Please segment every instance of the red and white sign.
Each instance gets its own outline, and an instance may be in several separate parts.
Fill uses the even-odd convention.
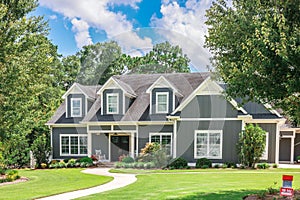
[[[290,197],[294,195],[294,190],[291,188],[282,188],[281,186],[280,191],[280,195],[282,196],[286,196]]]

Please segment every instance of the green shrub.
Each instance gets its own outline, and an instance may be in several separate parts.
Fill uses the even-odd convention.
[[[235,163],[231,162],[225,162],[225,163],[227,166],[227,168],[237,168],[237,165]]]
[[[219,168],[220,167],[219,164],[215,164],[214,167],[215,168]]]
[[[139,169],[143,169],[145,164],[146,163],[141,162],[138,162],[138,167]]]
[[[209,165],[203,165],[202,164],[201,169],[205,169],[209,168]]]
[[[63,160],[58,163],[58,168],[65,168],[66,166],[66,164]]]
[[[134,159],[132,157],[128,156],[124,157],[122,160],[122,162],[127,163],[133,163],[134,161]]]
[[[276,163],[271,166],[274,168],[278,168],[278,163],[277,165]]]
[[[257,163],[257,168],[260,169],[266,169],[270,168],[270,165],[266,163],[259,163],[258,165]]]
[[[67,158],[63,159],[64,162],[67,163],[69,162],[70,158]]]
[[[115,168],[122,168],[123,167],[123,163],[119,162],[116,162],[114,165]]]
[[[247,167],[251,167],[254,168],[256,163],[259,161],[265,149],[266,139],[266,131],[265,131],[257,125],[249,124],[248,123],[245,127],[245,131],[244,129],[239,135],[239,139],[237,145],[237,151],[239,155],[240,162]]]
[[[17,174],[19,173],[15,170],[7,170],[6,173],[6,178],[5,182],[10,182],[18,179],[21,177]]]
[[[4,168],[0,168],[0,175],[5,175],[6,170]]]
[[[144,168],[147,169],[155,168],[155,163],[151,162],[148,162],[144,164]]]
[[[196,163],[196,168],[202,168],[203,165],[207,165],[209,167],[213,166],[212,165],[212,164],[211,160],[210,160],[206,158],[200,158],[202,159],[198,159]]]
[[[168,167],[172,167],[176,169],[182,168],[186,168],[188,163],[187,162],[184,158],[180,157],[179,157],[175,159],[171,161],[171,162],[168,166]]]
[[[93,162],[92,158],[88,157],[84,157],[78,160],[80,161],[78,162],[82,163],[83,162],[93,164]]]
[[[133,167],[132,163],[124,163],[124,168],[133,168]]]
[[[224,169],[228,167],[227,164],[224,163],[222,166],[223,170]]]

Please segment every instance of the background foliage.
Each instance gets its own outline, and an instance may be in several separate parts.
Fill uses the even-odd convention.
[[[300,98],[299,98],[300,86],[300,5],[298,0],[281,1],[281,0],[264,1],[258,0],[233,0],[231,6],[224,0],[216,0],[206,12],[208,29],[208,34],[206,38],[206,45],[213,54],[212,63],[218,75],[228,86],[226,93],[232,97],[242,97],[245,101],[258,101],[271,103],[284,109],[285,113],[289,115],[291,120],[295,125],[300,124]]]

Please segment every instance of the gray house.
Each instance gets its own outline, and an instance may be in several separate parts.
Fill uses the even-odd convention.
[[[129,155],[136,158],[147,142],[157,142],[165,146],[169,155],[173,157],[182,157],[193,163],[198,159],[203,157],[211,159],[214,163],[233,162],[238,162],[236,147],[239,134],[247,123],[257,123],[267,132],[267,137],[265,153],[261,159],[270,163],[278,163],[282,161],[293,162],[298,151],[300,154],[300,147],[295,147],[295,141],[300,141],[296,136],[298,130],[292,129],[279,130],[286,120],[279,113],[268,105],[253,103],[248,103],[242,107],[238,106],[238,100],[226,100],[223,94],[224,88],[212,79],[209,73],[177,73],[172,74],[130,75],[113,76],[102,86],[85,86],[75,83],[63,96],[64,101],[47,124],[51,130],[52,159],[73,158],[77,157],[90,156],[98,151],[107,161],[117,161],[121,155]]]

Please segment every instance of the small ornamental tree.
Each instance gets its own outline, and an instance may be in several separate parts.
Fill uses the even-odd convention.
[[[266,132],[259,127],[258,125],[248,124],[245,128],[239,135],[239,140],[237,146],[238,151],[241,164],[242,164],[247,167],[252,167],[253,169],[255,165],[260,159],[260,158],[263,154],[265,149],[266,139]]]
[[[40,136],[36,138],[36,139],[33,143],[31,147],[31,149],[33,153],[34,157],[36,160],[37,167],[40,168],[42,163],[48,163],[51,150],[51,149],[47,136],[44,134]]]

